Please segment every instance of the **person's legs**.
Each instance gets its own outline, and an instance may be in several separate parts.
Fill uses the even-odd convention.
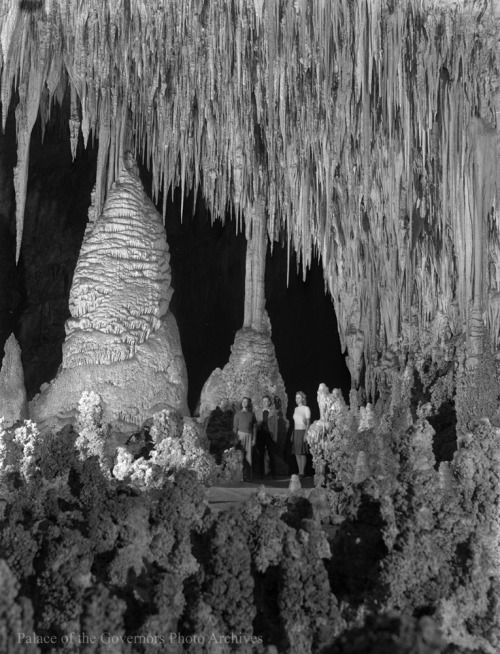
[[[276,444],[272,439],[271,435],[267,435],[266,446],[267,446],[267,450],[269,457],[269,462],[270,472],[273,479],[277,478],[276,477],[276,457],[275,459],[276,451]]]
[[[256,439],[256,473],[260,478],[264,478],[265,474],[265,442],[263,438],[262,434],[258,433]]]
[[[304,475],[307,458],[305,454],[303,454],[304,450],[304,444],[303,442],[305,434],[305,430],[295,430],[293,437],[293,447],[292,451],[294,452],[297,463],[299,475],[300,477],[304,477]]]
[[[298,454],[297,453],[296,458],[299,471],[299,476],[303,477],[304,475],[305,468],[306,464],[306,455]]]
[[[251,436],[248,434],[242,432],[238,432],[238,436],[244,453],[243,466],[243,481],[251,481],[252,477],[252,467]]]

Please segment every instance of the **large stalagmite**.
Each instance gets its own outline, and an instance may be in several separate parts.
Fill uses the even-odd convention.
[[[282,410],[286,413],[287,402],[285,386],[280,373],[271,336],[271,324],[265,308],[265,288],[264,284],[267,242],[265,206],[260,201],[248,208],[246,228],[247,242],[245,286],[244,326],[237,332],[228,364],[222,369],[217,368],[211,375],[202,389],[200,403],[200,416],[204,417],[217,407],[233,406],[238,404],[244,396],[250,397],[256,406],[260,406],[263,393],[280,399]]]
[[[5,419],[4,426],[9,427],[18,421],[27,417],[28,413],[26,390],[25,389],[23,368],[21,358],[21,350],[13,333],[6,342],[4,349],[5,353],[2,364],[0,368],[0,417]]]
[[[155,412],[164,408],[176,408],[187,414],[187,376],[176,321],[169,309],[172,294],[168,247],[161,218],[143,190],[132,155],[127,155],[119,178],[110,191],[102,213],[97,220],[89,222],[76,269],[70,295],[71,318],[67,321],[62,366],[58,376],[30,405],[31,417],[44,428],[53,427],[72,419],[83,391],[95,391],[101,396],[103,403],[103,420],[124,431],[134,430]]]

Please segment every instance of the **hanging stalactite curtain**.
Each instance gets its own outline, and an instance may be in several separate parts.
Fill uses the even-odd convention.
[[[177,187],[202,193],[214,219],[233,206],[237,221],[244,219],[246,208],[262,201],[267,215],[267,232],[272,242],[283,229],[306,269],[315,254],[322,257],[326,283],[335,302],[342,343],[349,346],[354,368],[360,362],[357,346],[368,363],[384,350],[412,350],[439,338],[444,323],[455,333],[464,327],[477,294],[478,270],[485,269],[481,293],[489,329],[497,342],[500,329],[498,226],[495,208],[498,192],[499,17],[496,4],[487,0],[439,1],[263,0],[45,0],[40,9],[28,14],[16,1],[0,0],[1,95],[4,126],[10,102],[16,89],[19,159],[16,171],[18,251],[21,243],[27,168],[26,144],[37,112],[45,123],[53,102],[61,103],[68,89],[71,97],[70,126],[75,153],[77,134],[100,139],[95,206],[101,206],[117,170],[127,119],[131,127],[133,145],[152,168],[155,194]],[[488,159],[479,157],[478,143],[488,145]]]

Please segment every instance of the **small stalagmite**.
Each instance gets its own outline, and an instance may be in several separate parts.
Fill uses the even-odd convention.
[[[24,381],[24,376],[21,358],[21,349],[14,335],[12,333],[6,342],[4,349],[5,353],[0,371],[0,417],[5,418],[4,427],[10,427],[19,420],[22,420],[28,417],[27,406],[27,399]]]
[[[187,376],[176,320],[168,309],[172,294],[168,247],[160,215],[143,190],[133,156],[127,154],[118,180],[110,190],[101,215],[94,221],[89,222],[76,268],[70,295],[71,318],[67,321],[62,366],[57,378],[30,405],[31,416],[43,429],[56,427],[74,419],[79,399],[84,391],[93,390],[101,396],[103,404],[103,421],[126,433],[136,430],[144,421],[163,408],[177,409],[187,415]]]

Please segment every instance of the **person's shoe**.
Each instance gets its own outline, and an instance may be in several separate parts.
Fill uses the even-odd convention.
[[[301,473],[299,473],[299,479],[304,479],[305,477],[305,475]]]

